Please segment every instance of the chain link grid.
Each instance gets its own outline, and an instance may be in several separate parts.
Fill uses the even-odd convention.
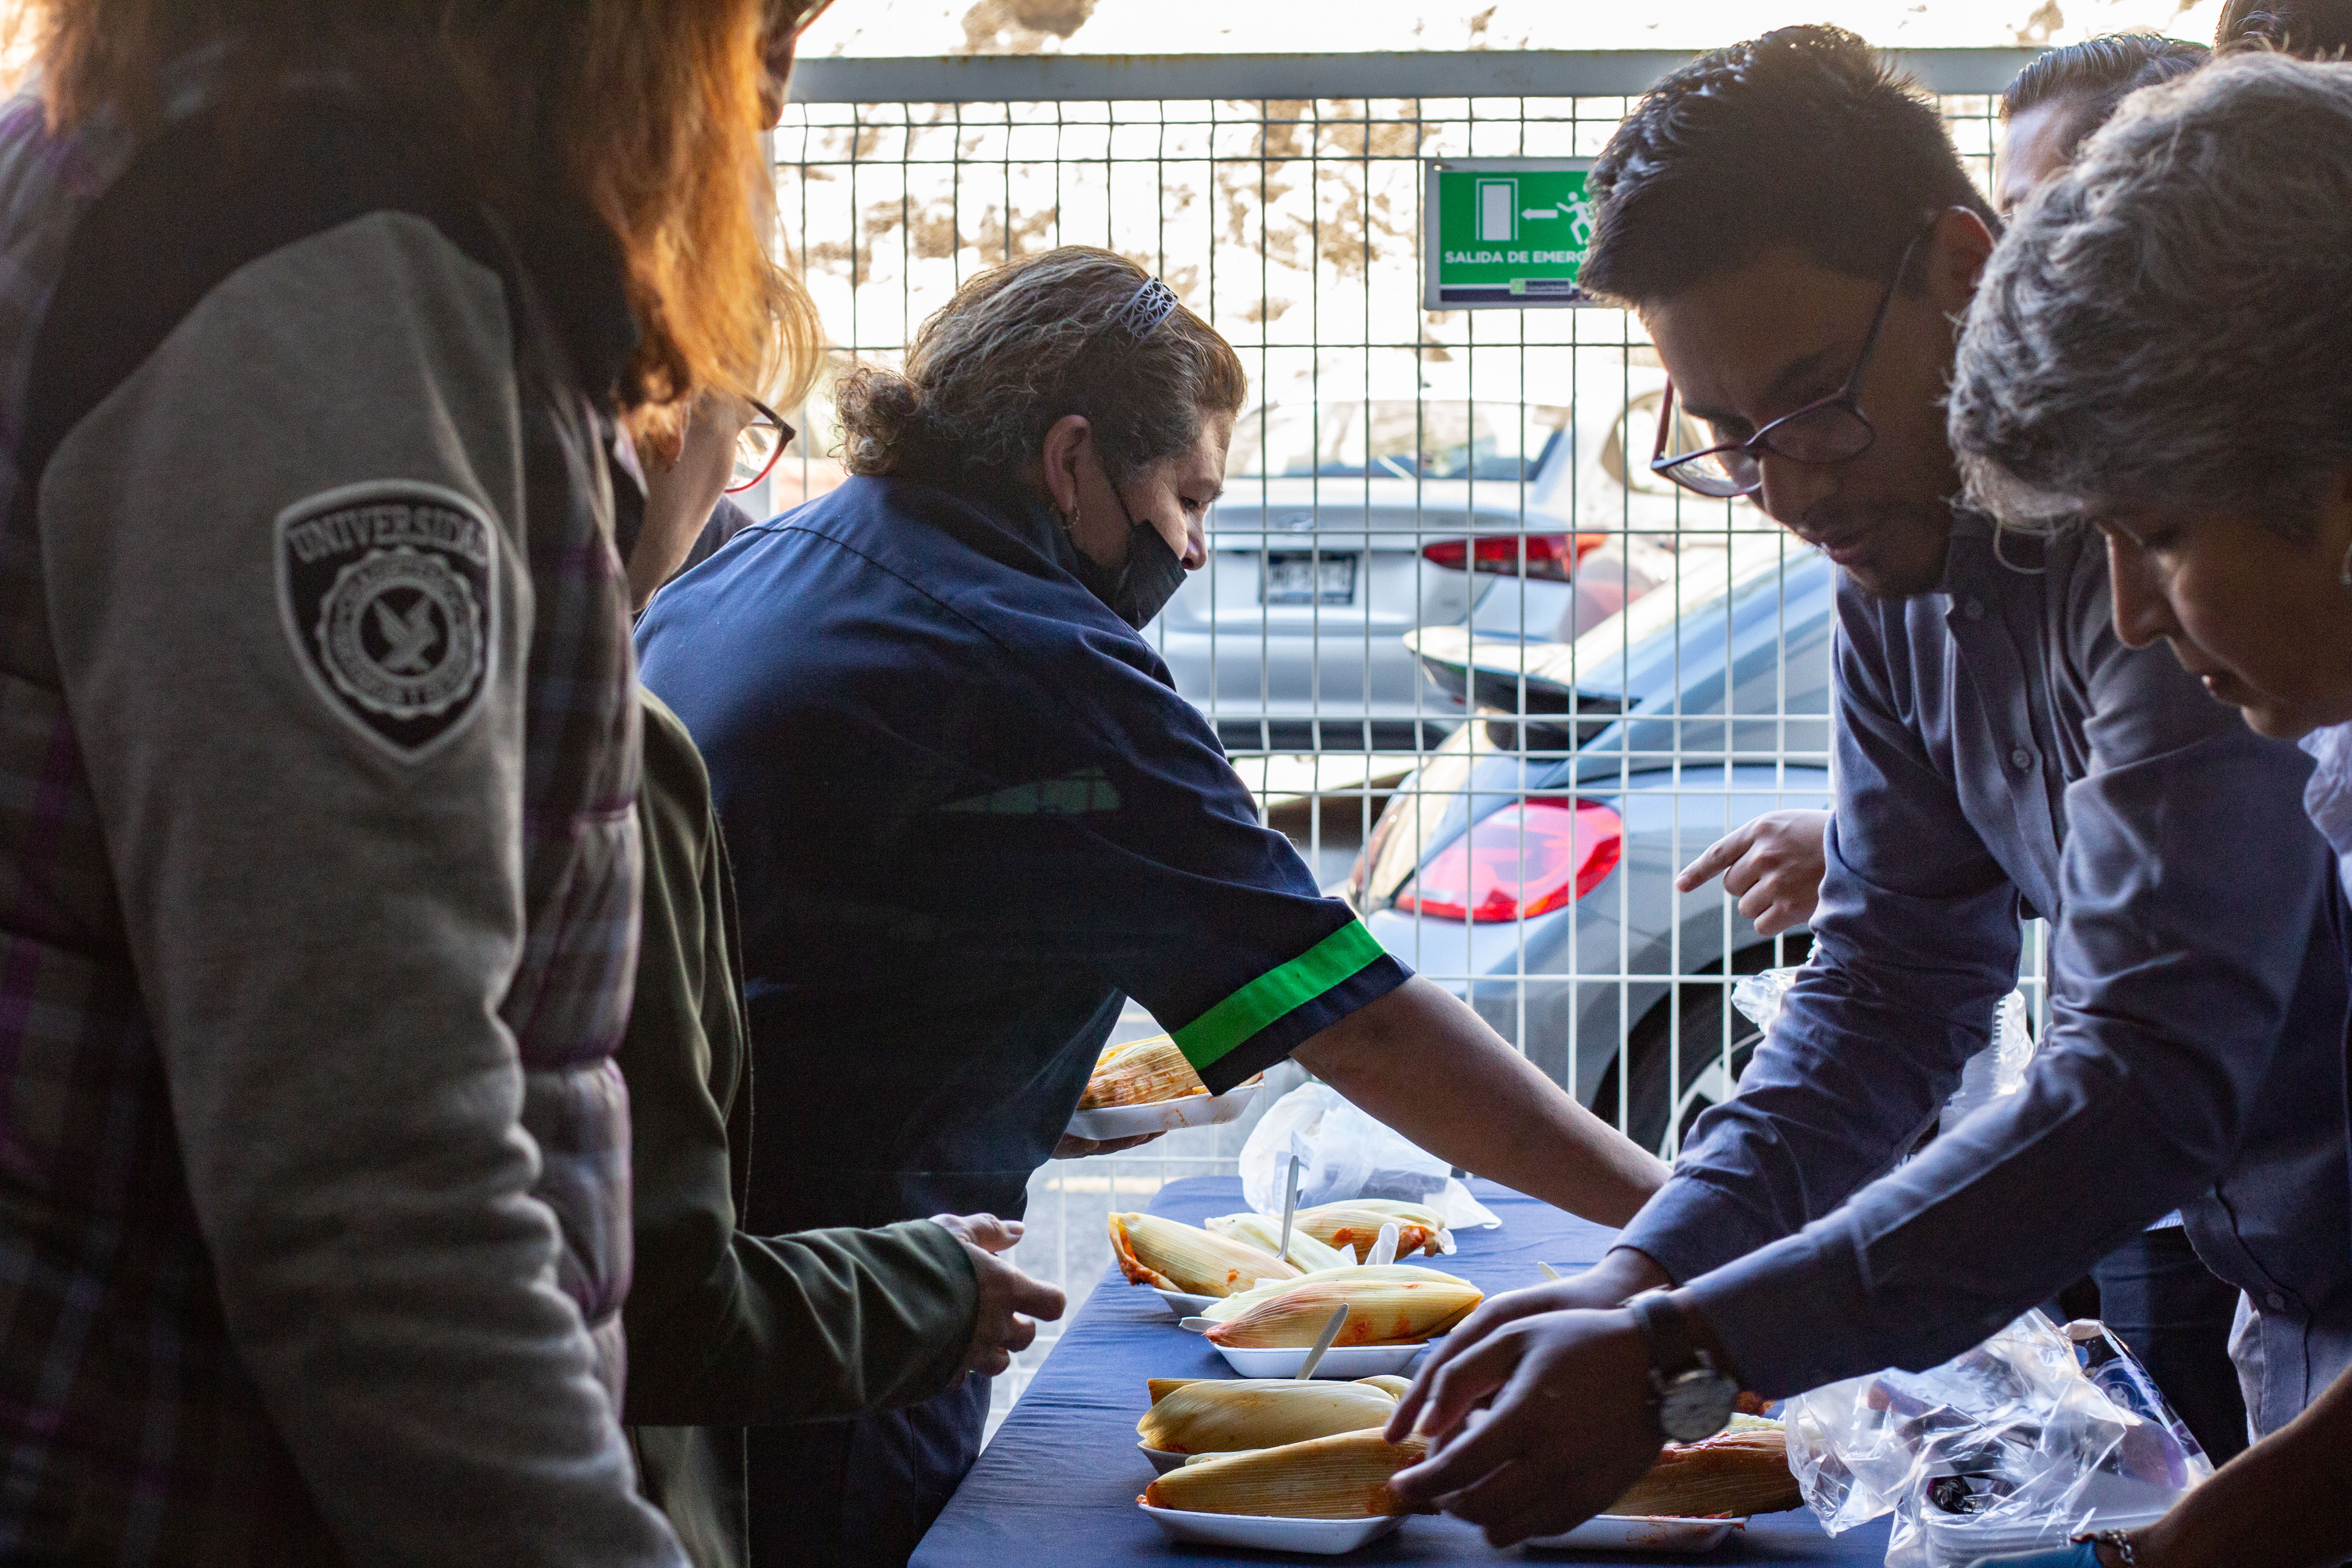
[[[1213,547],[1203,582],[1206,689],[1196,694],[1265,812],[1330,888],[1343,887],[1383,811],[1441,813],[1459,790],[1465,744],[1492,765],[1517,754],[1428,682],[1415,679],[1404,706],[1375,704],[1366,673],[1400,633],[1370,602],[1326,605],[1324,563],[1371,551],[1367,525],[1327,548],[1324,519],[1370,516],[1390,448],[1420,456],[1455,429],[1528,430],[1528,409],[1565,409],[1566,489],[1532,510],[1528,478],[1469,479],[1465,503],[1435,504],[1414,480],[1409,564],[1381,568],[1419,626],[1459,575],[1422,552],[1465,534],[1456,508],[1600,536],[1614,594],[1643,606],[1572,644],[1560,677],[1741,584],[1762,583],[1783,648],[1791,632],[1786,582],[1804,552],[1745,503],[1707,502],[1655,481],[1643,468],[1662,373],[1637,319],[1599,309],[1430,312],[1421,301],[1422,159],[1596,154],[1634,100],[1611,97],[793,104],[773,142],[784,247],[835,335],[830,362],[899,363],[913,329],[979,269],[1066,243],[1104,245],[1150,268],[1240,351],[1256,390],[1234,438],[1270,452],[1286,423],[1316,433],[1310,481],[1303,552],[1277,549],[1269,530],[1279,479],[1232,477],[1223,512],[1255,510],[1245,548]],[[1415,915],[1406,959],[1424,974],[1470,994],[1504,1036],[1528,1047],[1531,994],[1575,997],[1545,1065],[1622,1128],[1636,1111],[1628,1039],[1664,1052],[1664,1082],[1727,1094],[1744,1034],[1721,956],[1735,946],[1734,910],[1715,888],[1668,899],[1664,946],[1637,944],[1634,907],[1729,826],[1781,800],[1816,795],[1829,759],[1825,705],[1791,701],[1784,658],[1765,688],[1685,711],[1685,697],[1733,660],[1727,619],[1721,647],[1677,647],[1670,706],[1620,758],[1615,780],[1582,780],[1578,791],[1622,795],[1641,773],[1665,825],[1629,848],[1625,871],[1568,907],[1570,963],[1531,969],[1522,949],[1525,918],[1481,929]],[[1184,1175],[1229,1173],[1263,1108],[1304,1075],[1285,1063],[1242,1122],[1178,1132],[1134,1152],[1050,1164],[1033,1178],[1019,1265],[1083,1298],[1109,1262],[1106,1221]],[[1553,639],[1553,609],[1521,576],[1473,574],[1450,624],[1486,637]],[[839,483],[828,377],[791,420],[801,431],[772,481],[772,511]],[[1987,185],[1999,133],[1998,99],[1976,94],[1938,100],[1964,160]],[[1265,611],[1272,563],[1302,552],[1311,584],[1302,628]],[[1000,1419],[1055,1338],[1047,1326],[995,1393]],[[1738,946],[1739,969],[1798,961],[1801,947],[1786,938]],[[2042,932],[2029,936],[2027,988],[2041,1019]],[[1156,1033],[1160,1026],[1131,1004],[1114,1041]],[[1672,568],[1643,596],[1636,560],[1664,555]],[[1516,764],[1520,789],[1541,784],[1541,752]],[[1306,646],[1305,709],[1286,690]],[[1580,927],[1618,933],[1597,955]],[[1667,1152],[1687,1119],[1669,1115]]]

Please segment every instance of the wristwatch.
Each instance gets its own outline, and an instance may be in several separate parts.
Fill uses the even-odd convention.
[[[1710,1353],[1695,1343],[1685,1315],[1664,1289],[1639,1293],[1625,1303],[1644,1333],[1650,1350],[1652,1397],[1650,1402],[1660,1429],[1675,1442],[1694,1443],[1721,1431],[1729,1424],[1738,1392],[1737,1381],[1717,1368]]]

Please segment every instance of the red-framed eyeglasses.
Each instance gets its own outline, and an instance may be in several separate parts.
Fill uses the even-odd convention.
[[[756,400],[748,400],[753,414],[737,437],[733,471],[726,489],[728,494],[740,493],[757,486],[770,475],[796,432],[772,409]]]

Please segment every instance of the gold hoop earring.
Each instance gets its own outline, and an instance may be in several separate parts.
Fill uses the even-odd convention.
[[[1075,506],[1067,515],[1056,513],[1057,520],[1066,533],[1074,536],[1080,519],[1080,510]]]

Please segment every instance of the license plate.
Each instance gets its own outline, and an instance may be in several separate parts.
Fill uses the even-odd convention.
[[[1262,602],[1266,605],[1350,605],[1353,599],[1357,558],[1354,554],[1276,555],[1265,558],[1262,585]]]

